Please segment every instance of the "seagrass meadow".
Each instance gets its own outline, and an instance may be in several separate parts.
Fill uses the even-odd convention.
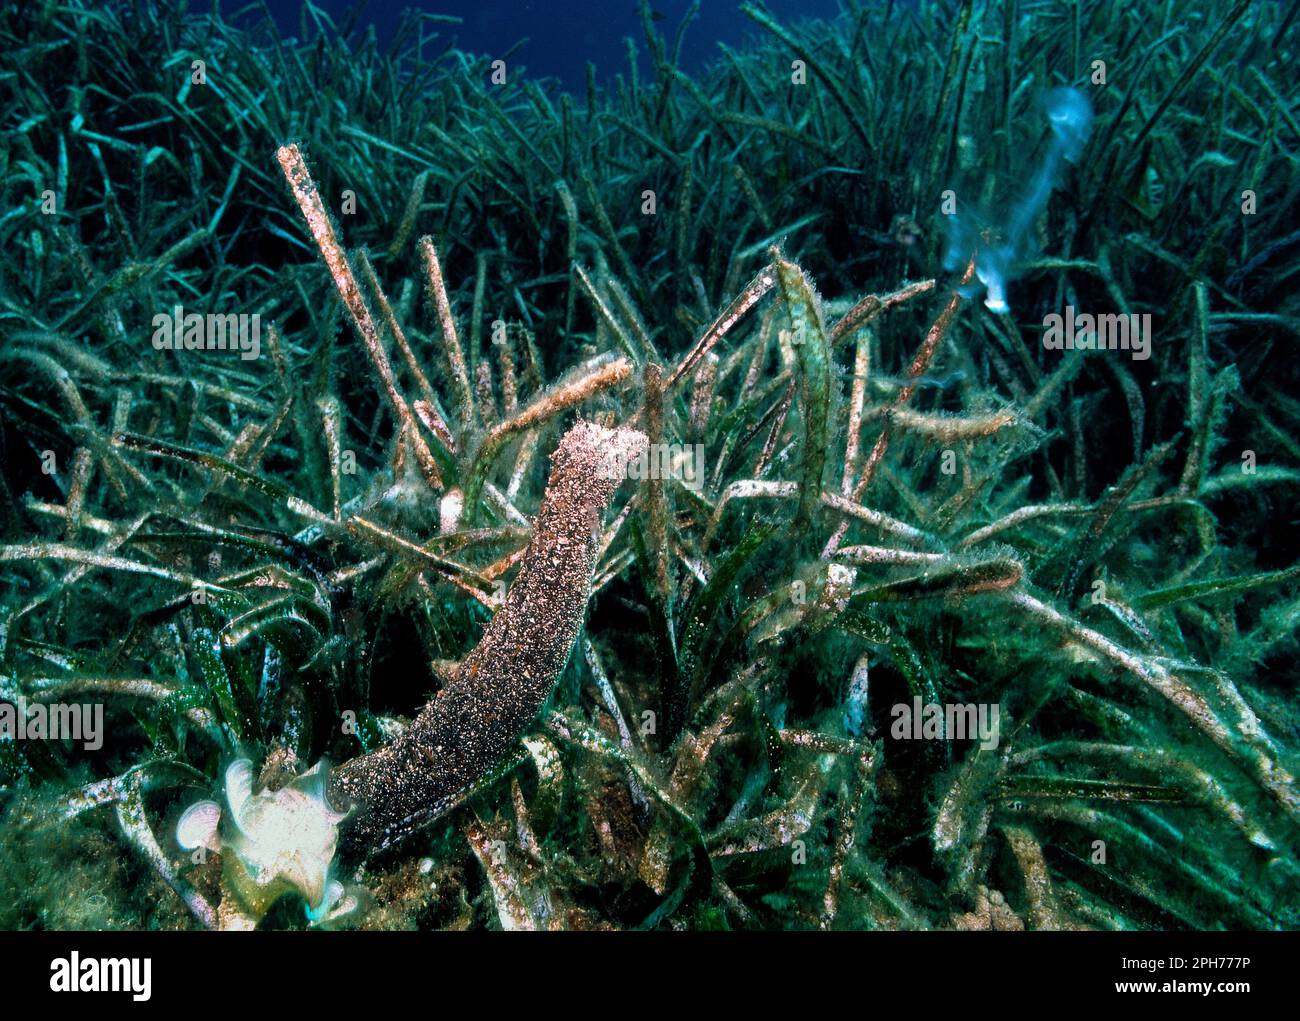
[[[689,24],[640,7],[643,38],[587,67],[585,90],[531,78],[507,39],[490,55],[457,49],[455,19],[414,12],[390,41],[306,4],[292,39],[257,12],[66,0],[4,5],[0,32],[0,927],[12,929],[1292,929],[1300,927],[1300,541],[1300,308],[1298,4],[1204,0],[849,3],[835,22],[782,22],[758,2],[738,6],[752,37],[689,73],[679,59]],[[1108,348],[1099,321],[1123,315],[1145,339]],[[1074,315],[1071,341],[1051,343],[1053,318]]]

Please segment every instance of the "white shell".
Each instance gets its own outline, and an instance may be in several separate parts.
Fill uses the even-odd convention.
[[[220,849],[217,833],[221,815],[221,807],[216,801],[206,800],[190,806],[182,815],[177,825],[176,836],[178,844],[185,850],[194,850],[201,847],[214,851]]]
[[[245,808],[252,795],[252,762],[247,759],[240,759],[231,763],[227,768],[225,776],[225,787],[226,799],[231,811],[233,820],[241,831],[245,831]]]
[[[291,886],[306,899],[311,920],[333,918],[347,892],[342,884],[331,878],[330,871],[337,845],[339,824],[347,815],[331,808],[326,795],[328,767],[324,759],[277,791],[267,789],[253,794],[253,764],[246,758],[233,761],[225,771],[225,800],[234,827],[218,833],[223,808],[215,801],[200,802],[186,810],[177,826],[177,841],[188,850],[201,845],[223,853],[225,868],[233,870],[238,895],[249,903],[244,906],[259,919],[271,903]]]

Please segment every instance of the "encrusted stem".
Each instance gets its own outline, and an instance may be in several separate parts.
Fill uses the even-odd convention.
[[[442,480],[435,460],[417,429],[408,404],[398,388],[390,363],[384,350],[374,318],[363,296],[356,277],[333,222],[320,197],[299,147],[295,143],[279,147],[276,156],[311,233],[329,270],[337,291],[369,356],[381,384],[381,388],[400,426],[406,431],[424,476],[437,489],[442,489]]]

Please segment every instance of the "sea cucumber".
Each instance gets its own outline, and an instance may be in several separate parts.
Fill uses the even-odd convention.
[[[508,752],[545,701],[565,664],[582,622],[588,598],[602,514],[624,473],[616,470],[638,455],[646,442],[644,434],[630,428],[608,429],[591,422],[578,422],[563,437],[552,458],[552,470],[520,572],[477,646],[458,666],[448,684],[424,707],[410,727],[391,745],[339,765],[329,778],[329,800],[337,807],[357,806],[347,825],[346,840],[378,851],[454,807]]]

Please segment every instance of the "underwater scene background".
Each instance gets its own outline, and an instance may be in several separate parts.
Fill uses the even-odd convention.
[[[1300,483],[1297,3],[1100,0],[492,5],[410,11],[69,1],[5,4],[0,33],[0,929],[1295,929],[1300,923],[1297,487]]]

